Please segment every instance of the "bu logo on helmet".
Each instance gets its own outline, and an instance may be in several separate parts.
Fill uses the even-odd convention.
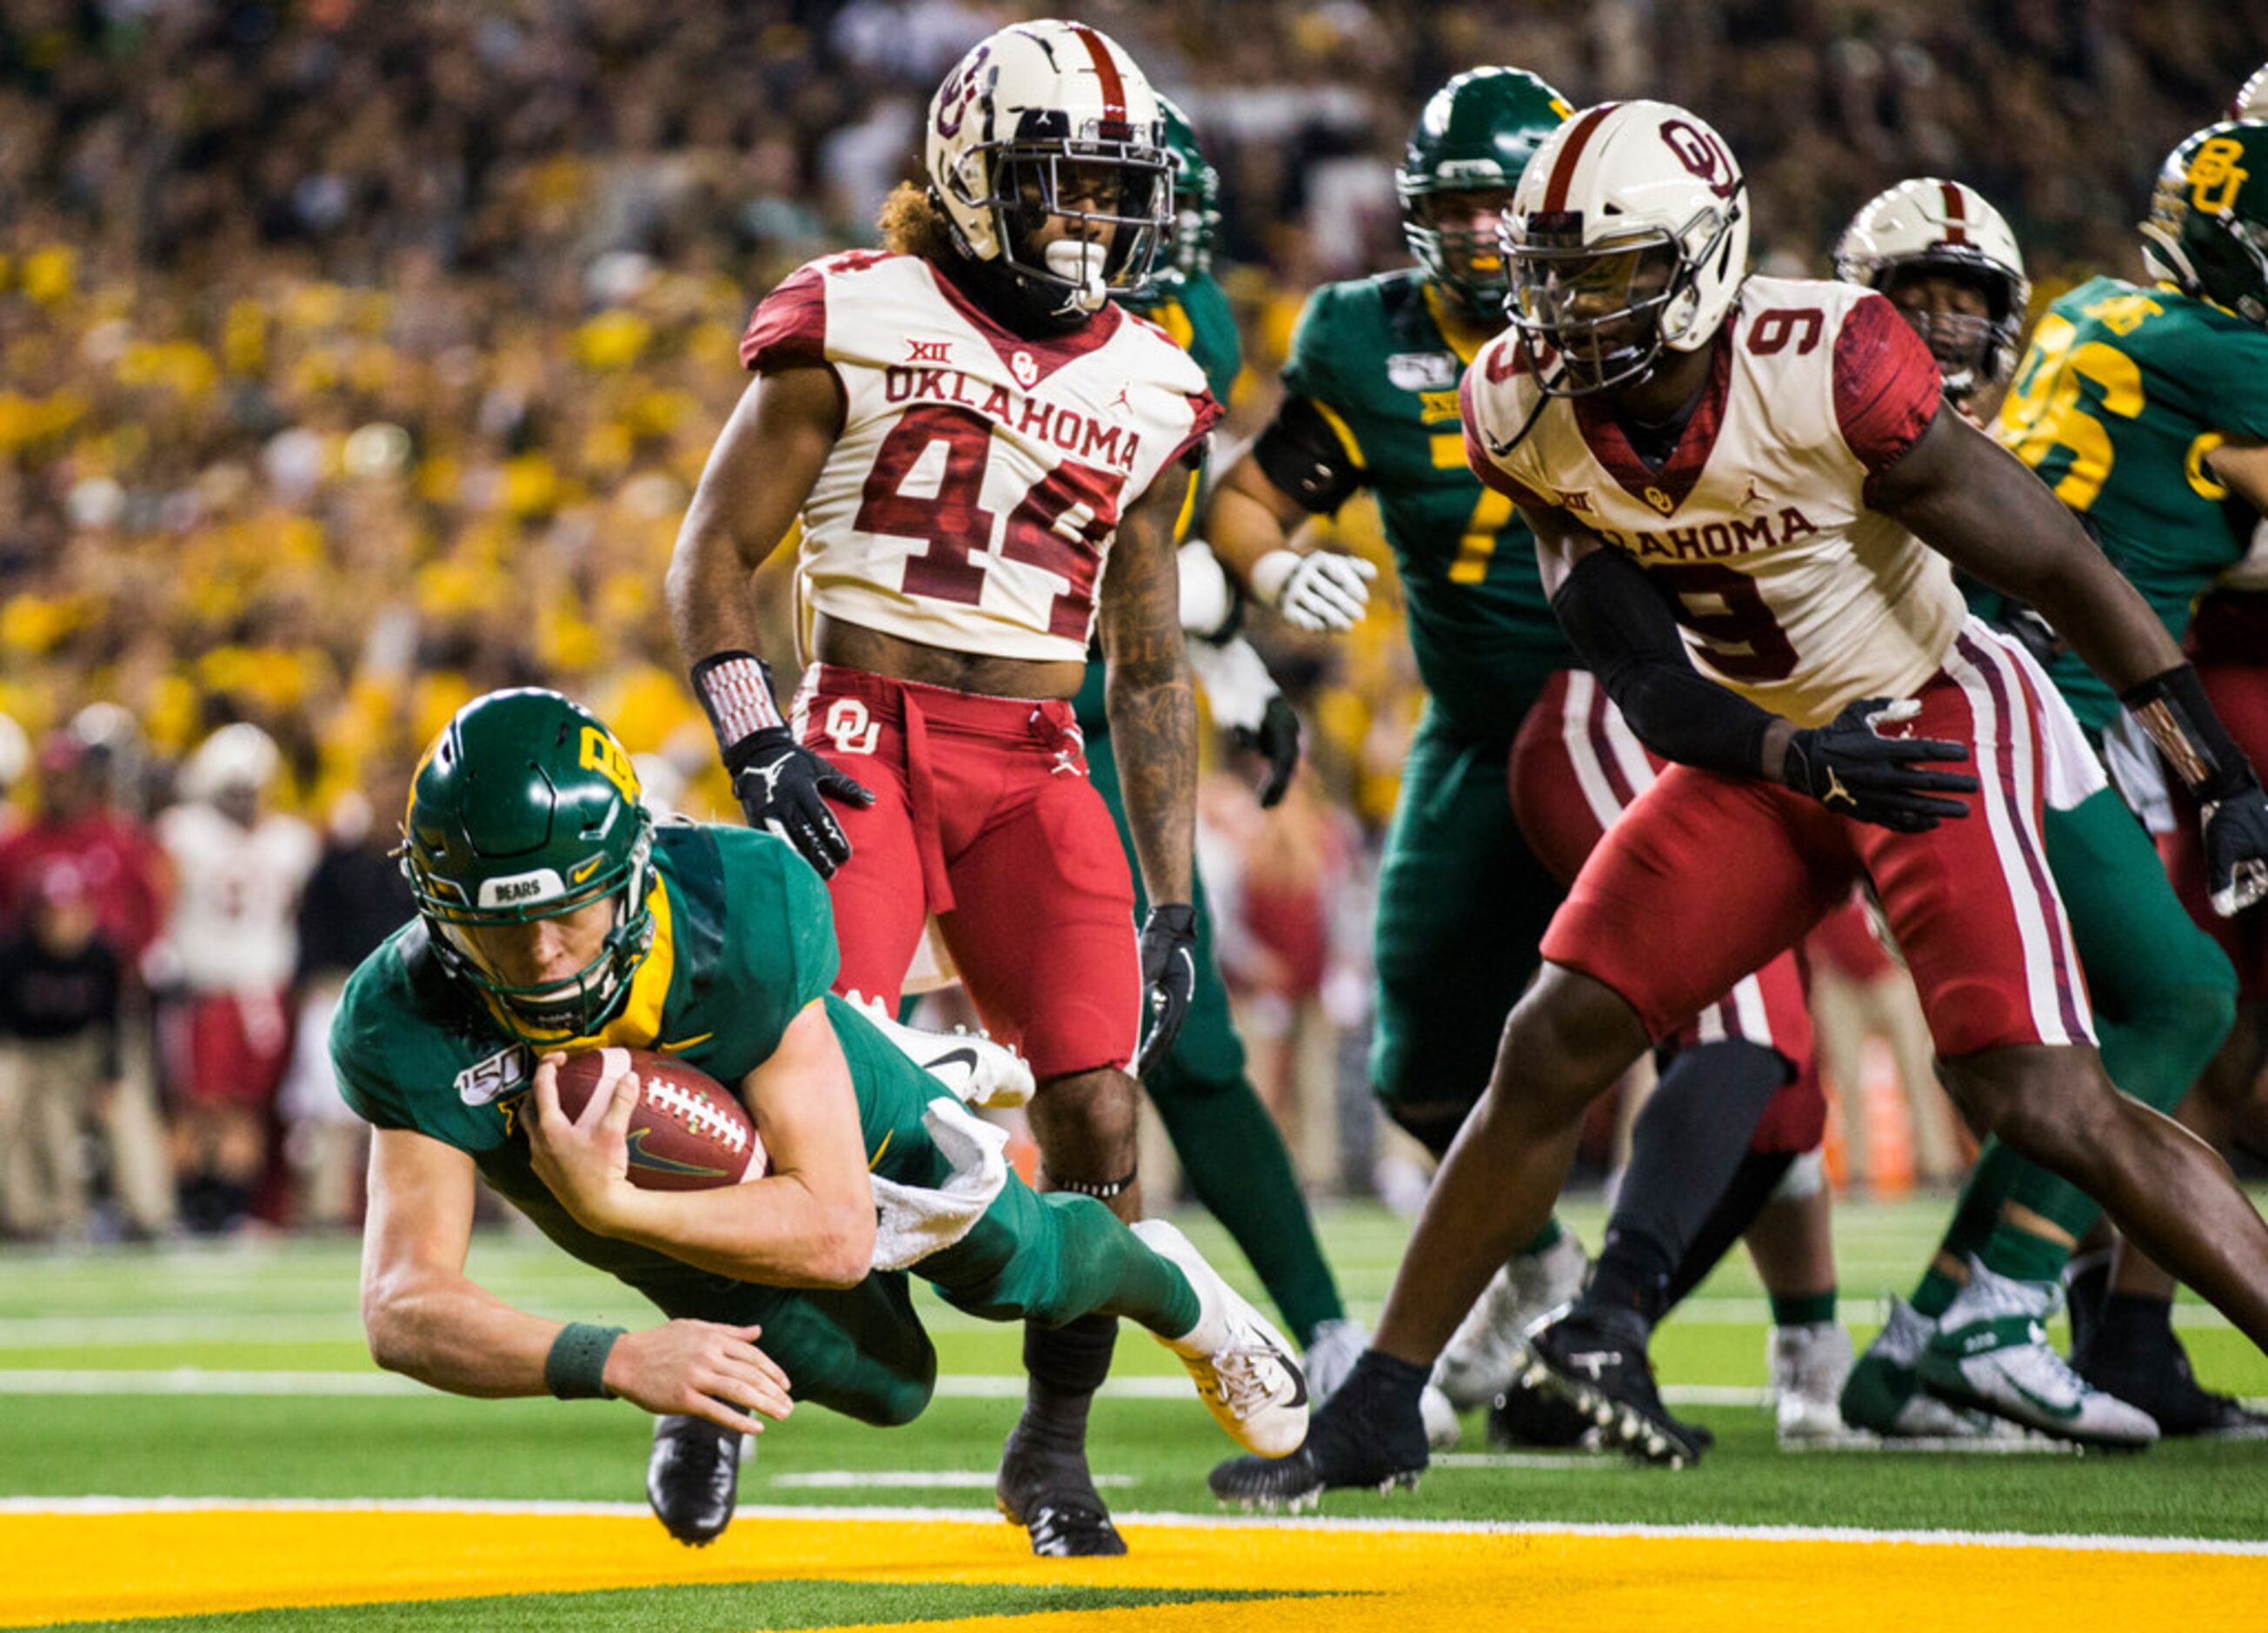
[[[1663,140],[1686,169],[1705,185],[1715,196],[1729,200],[1739,191],[1740,181],[1728,155],[1716,137],[1680,118],[1664,121],[1659,129]]]

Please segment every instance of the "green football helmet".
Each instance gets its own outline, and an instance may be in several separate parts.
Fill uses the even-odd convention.
[[[1150,280],[1121,299],[1130,307],[1143,312],[1178,298],[1179,287],[1191,278],[1210,275],[1220,216],[1219,203],[1221,187],[1219,171],[1205,159],[1186,115],[1171,98],[1159,95],[1165,133],[1164,146],[1171,161],[1174,190],[1172,236],[1155,263]]]
[[[2147,216],[2141,225],[2144,257],[2153,274],[2262,326],[2268,326],[2268,121],[2245,120],[2220,123],[2194,133],[2174,150],[2162,166]]]
[[[1427,101],[1409,139],[1396,180],[1407,242],[1417,264],[1433,280],[1450,290],[1477,316],[1492,324],[1502,322],[1508,295],[1501,249],[1494,233],[1438,227],[1429,218],[1433,206],[1428,202],[1442,195],[1474,191],[1511,191],[1535,152],[1574,110],[1563,96],[1535,74],[1510,67],[1483,67],[1463,72],[1448,81]]]
[[[452,974],[485,994],[503,1024],[526,1042],[556,1041],[594,1032],[626,996],[630,977],[652,944],[653,921],[648,906],[652,822],[627,751],[593,715],[558,693],[538,688],[492,691],[466,706],[449,721],[416,770],[404,826],[403,867],[437,957]],[[570,977],[534,986],[512,985],[483,960],[479,931],[559,916],[605,898],[617,898],[614,921],[598,954]]]

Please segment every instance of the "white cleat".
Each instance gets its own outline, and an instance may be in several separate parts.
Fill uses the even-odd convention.
[[[1580,1292],[1589,1261],[1571,1231],[1541,1252],[1516,1255],[1496,1273],[1454,1334],[1436,1364],[1432,1379],[1457,1413],[1484,1408],[1510,1387],[1525,1357],[1527,1328],[1550,1312],[1572,1302]]]
[[[2086,1383],[2047,1342],[2044,1324],[2061,1299],[2057,1283],[2028,1283],[1999,1275],[1971,1258],[1970,1281],[1948,1307],[1919,1360],[1921,1386],[1941,1400],[1987,1413],[2061,1440],[2102,1447],[2140,1448],[2158,1439],[2158,1425],[2147,1414]]]
[[[992,1109],[1018,1107],[1028,1103],[1035,1091],[1035,1081],[1028,1064],[1016,1052],[983,1033],[957,1027],[952,1033],[937,1033],[903,1025],[897,1022],[880,999],[867,999],[854,991],[845,996],[890,1042],[967,1105]]]
[[[1839,1441],[1849,1436],[1837,1403],[1853,1363],[1853,1349],[1848,1331],[1836,1321],[1775,1327],[1769,1339],[1769,1363],[1778,1443],[1785,1445]]]
[[[1174,1225],[1161,1220],[1147,1220],[1130,1227],[1146,1245],[1180,1267],[1198,1296],[1200,1312],[1197,1326],[1177,1339],[1160,1340],[1182,1359],[1207,1407],[1226,1432],[1248,1451],[1264,1457],[1282,1458],[1298,1450],[1307,1437],[1310,1391],[1291,1345],[1266,1318],[1224,1282]]]

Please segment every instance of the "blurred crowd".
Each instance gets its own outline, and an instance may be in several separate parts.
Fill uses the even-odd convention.
[[[0,13],[0,711],[26,734],[0,908],[11,969],[53,969],[8,1028],[46,1050],[73,1002],[122,1023],[65,1031],[104,1093],[68,1117],[110,1137],[96,1164],[124,1229],[154,1230],[295,1206],[278,1099],[305,1009],[355,950],[326,935],[325,867],[353,865],[371,923],[401,907],[377,887],[409,764],[455,706],[492,685],[541,680],[588,701],[644,756],[664,797],[699,816],[730,812],[702,717],[685,692],[660,599],[662,567],[707,449],[742,385],[734,344],[754,300],[800,261],[871,236],[879,201],[914,166],[929,92],[970,41],[1035,6],[941,0],[12,0]],[[2043,299],[2079,274],[2133,267],[2132,227],[2158,159],[2268,55],[2268,12],[2188,0],[1543,0],[1523,6],[1343,0],[1097,0],[1080,14],[1121,38],[1185,106],[1224,176],[1224,273],[1248,342],[1232,426],[1255,429],[1307,288],[1403,261],[1391,172],[1415,108],[1450,73],[1483,61],[1532,67],[1580,102],[1641,92],[1690,102],[1719,124],[1750,171],[1763,264],[1815,271],[1847,214],[1889,180],[1933,171],[1974,181],[2015,221]],[[1391,595],[1347,643],[1257,632],[1309,723],[1298,798],[1263,819],[1231,774],[1206,805],[1233,975],[1287,1082],[1363,1023],[1366,859],[1390,809],[1417,685]],[[280,935],[228,1023],[198,1020],[217,843],[261,838]],[[237,1047],[276,1070],[257,1105],[199,1105],[198,1072]],[[254,820],[226,816],[202,757],[236,726],[233,777],[260,771]],[[7,1224],[63,1221],[53,1177],[8,1180]],[[54,1066],[11,1051],[0,1119]],[[1355,506],[1338,542],[1385,561],[1373,522]],[[91,851],[23,836],[96,824]]]

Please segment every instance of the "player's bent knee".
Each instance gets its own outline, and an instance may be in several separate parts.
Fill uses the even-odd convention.
[[[1594,978],[1560,965],[1549,964],[1508,1018],[1490,1090],[1492,1097],[1510,1094],[1575,1115],[1643,1053],[1650,1041],[1636,1010],[1614,990]]]

